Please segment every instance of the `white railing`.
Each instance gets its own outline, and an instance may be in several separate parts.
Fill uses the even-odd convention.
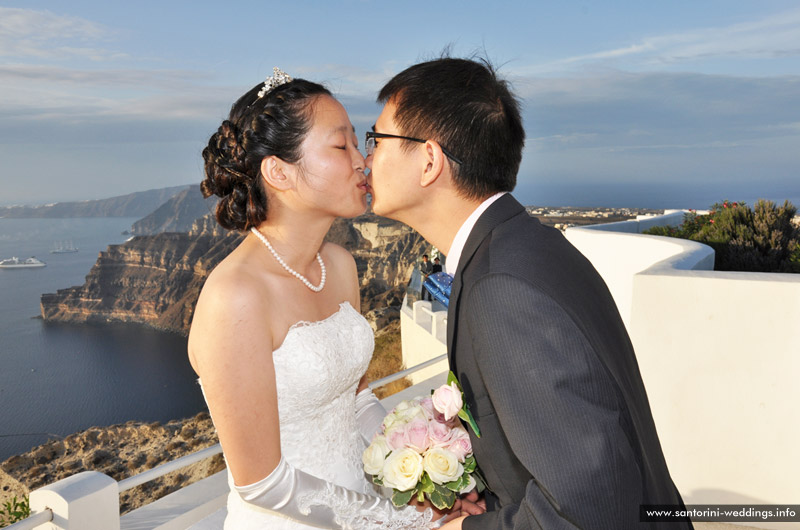
[[[25,519],[4,528],[7,530],[32,530],[41,525],[53,521],[53,512],[49,509],[45,509],[45,510],[32,515]]]
[[[145,483],[152,481],[174,471],[178,470],[211,457],[222,452],[221,446],[219,443],[196,452],[179,458],[173,461],[167,462],[133,477],[130,477],[119,482],[119,493],[123,492]]]
[[[447,359],[447,354],[443,354],[416,365],[413,367],[397,372],[396,373],[377,380],[369,384],[370,389],[375,389],[400,379]]]
[[[221,486],[227,494],[227,483],[218,479],[216,474],[124,515],[122,525],[119,513],[119,493],[126,491],[213,456],[222,452],[220,444],[212,446],[163,464],[137,475],[117,482],[102,473],[87,471],[66,478],[31,492],[31,516],[8,527],[7,530],[32,530],[50,522],[49,529],[116,530],[129,528],[144,529],[186,528],[208,515],[208,510],[193,510],[197,513],[188,513],[213,496],[219,496]],[[374,389],[411,375],[447,358],[445,354],[373,382],[369,386]],[[164,510],[154,510],[154,505],[162,503],[170,505],[170,499],[184,493],[203,482],[214,482],[212,494],[199,494],[196,498],[182,499],[183,508],[175,508],[176,502]],[[169,524],[174,521],[181,520],[175,524]]]

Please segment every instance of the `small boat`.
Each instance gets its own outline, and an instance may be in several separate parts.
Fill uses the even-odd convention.
[[[47,266],[44,262],[34,257],[32,257],[25,259],[20,259],[16,257],[12,257],[4,260],[0,260],[0,268],[12,269],[15,268],[37,268]]]
[[[78,252],[79,249],[74,247],[71,240],[68,242],[60,242],[56,244],[54,248],[49,252],[53,254],[72,253]]]

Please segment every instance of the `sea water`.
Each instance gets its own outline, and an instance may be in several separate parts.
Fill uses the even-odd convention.
[[[52,439],[94,426],[102,426],[129,421],[165,421],[191,416],[205,408],[201,392],[187,358],[185,337],[155,330],[139,324],[72,324],[44,322],[40,317],[40,295],[83,283],[100,251],[129,237],[123,234],[136,219],[130,218],[81,218],[77,219],[0,219],[0,259],[36,257],[47,263],[47,267],[31,269],[0,269],[0,461]],[[79,249],[77,253],[53,254],[49,252],[66,240]]]

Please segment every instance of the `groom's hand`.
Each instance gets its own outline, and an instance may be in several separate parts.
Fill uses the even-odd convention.
[[[486,504],[485,499],[481,498],[477,491],[473,489],[473,490],[461,498],[461,515],[467,516],[468,515],[479,515],[486,512]]]

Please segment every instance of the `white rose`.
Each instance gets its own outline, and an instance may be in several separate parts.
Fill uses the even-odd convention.
[[[425,417],[425,413],[423,409],[415,399],[411,401],[401,401],[384,419],[383,424],[384,432],[387,432],[393,428],[404,425],[416,417]]]
[[[396,425],[402,425],[396,412],[393,410],[386,415],[382,423],[382,427],[385,432],[391,429]]]
[[[423,458],[415,451],[409,448],[394,451],[386,460],[383,467],[384,486],[394,488],[400,491],[407,491],[414,488],[420,479],[423,472]]]
[[[423,460],[423,468],[428,474],[432,481],[438,484],[444,484],[458,479],[464,472],[463,466],[458,460],[455,454],[448,450],[441,448],[435,447],[426,451]]]
[[[376,436],[372,443],[366,449],[362,455],[362,464],[363,462],[365,472],[371,475],[379,475],[382,471],[386,456],[391,450],[387,445],[385,437],[381,436]]]
[[[427,419],[424,408],[416,401],[411,401],[410,406],[399,412],[399,418],[406,423],[410,422],[416,418],[420,418]]]

